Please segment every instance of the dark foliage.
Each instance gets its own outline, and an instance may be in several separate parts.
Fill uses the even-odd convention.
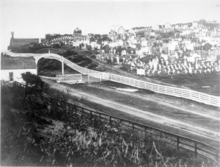
[[[127,127],[122,126],[121,121],[113,120],[104,120],[97,116],[85,113],[75,107],[67,105],[65,96],[50,95],[41,99],[35,95],[31,97],[33,104],[27,100],[24,104],[26,108],[25,116],[21,122],[20,130],[12,132],[15,122],[15,115],[10,112],[6,117],[7,121],[13,123],[5,128],[3,141],[4,155],[2,155],[3,159],[9,155],[17,148],[21,151],[16,156],[13,165],[17,164],[22,166],[26,165],[54,166],[64,166],[68,165],[75,166],[123,166],[168,166],[189,166],[200,167],[204,164],[211,167],[215,166],[213,162],[193,157],[187,151],[178,151],[167,143],[168,138],[162,140],[157,137],[153,137],[151,133],[145,135]],[[20,101],[19,98],[22,94],[21,87],[12,87],[4,89],[4,93],[15,95],[17,104]],[[63,125],[59,128],[53,123],[57,121]],[[8,106],[11,99],[4,102],[4,106]],[[10,111],[5,108],[4,113]],[[7,136],[8,140],[4,137]],[[15,91],[15,93],[10,92]]]

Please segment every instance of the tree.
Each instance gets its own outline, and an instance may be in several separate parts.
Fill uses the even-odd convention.
[[[42,79],[38,76],[30,73],[31,72],[25,72],[27,73],[22,73],[21,75],[24,81],[26,82],[25,93],[23,100],[30,95],[37,95],[42,97],[42,93],[48,91],[48,84],[47,84],[41,80]]]
[[[203,49],[207,51],[211,49],[212,45],[208,43],[206,43],[203,47]]]
[[[169,43],[169,39],[163,39],[164,44],[165,43]]]
[[[29,72],[25,72],[27,73],[23,73],[21,74],[23,79],[26,83],[27,86],[31,86],[31,87],[35,86],[39,86],[42,87],[43,83],[44,83],[39,76],[32,74]]]

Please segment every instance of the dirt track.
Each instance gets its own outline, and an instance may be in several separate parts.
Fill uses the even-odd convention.
[[[159,115],[148,111],[139,109],[134,106],[130,106],[110,100],[101,98],[96,95],[83,91],[76,89],[70,88],[69,92],[71,96],[76,96],[80,99],[88,100],[88,101],[107,107],[112,108],[116,110],[127,114],[132,115],[135,117],[138,117],[147,121],[148,122],[153,122],[161,125],[170,127],[171,129],[174,128],[179,130],[185,133],[189,133],[195,136],[199,136],[201,138],[212,140],[218,142],[220,137],[220,132],[218,132],[209,128],[205,128],[200,126],[196,126],[193,124],[187,123],[183,121],[172,119],[168,117]],[[59,84],[46,80],[45,81],[49,83],[50,83],[51,88],[64,92],[66,92],[66,86],[61,84]]]
[[[215,120],[220,121],[220,112],[217,112],[213,110],[202,107],[197,105],[198,106],[192,105],[180,105],[181,103],[182,102],[178,103],[177,104],[178,100],[174,101],[173,99],[166,98],[168,99],[157,97],[158,94],[151,95],[147,95],[135,93],[131,93],[123,91],[122,91],[119,93],[132,96],[136,98],[144,99],[148,101],[151,101],[159,103],[165,106],[167,106],[183,112],[186,112],[202,116],[202,117],[206,117]],[[99,85],[92,85],[92,87],[94,87],[105,90],[117,92],[119,92],[113,88],[110,88],[102,86],[98,84]],[[200,111],[197,111],[198,110]]]

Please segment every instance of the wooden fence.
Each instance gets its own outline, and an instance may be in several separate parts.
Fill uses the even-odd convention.
[[[112,124],[116,121],[120,121],[121,125],[131,128],[135,130],[141,131],[145,133],[149,133],[154,136],[156,136],[160,138],[169,143],[175,143],[175,146],[177,150],[182,149],[184,149],[194,153],[195,156],[199,155],[198,154],[212,159],[219,163],[220,157],[220,150],[208,144],[195,140],[181,136],[172,133],[156,128],[143,124],[134,122],[123,118],[117,117],[111,116],[113,115],[108,115],[98,111],[92,110],[79,106],[73,105],[69,103],[67,104],[76,110],[73,111],[83,114],[86,114],[91,116],[91,118],[95,116],[102,120],[107,121],[111,124]]]
[[[83,114],[90,115],[92,119],[92,117],[97,117],[103,121],[107,121],[111,124],[114,124],[115,121],[120,121],[121,125],[124,125],[125,127],[144,132],[145,134],[147,133],[154,136],[160,137],[161,139],[165,139],[166,142],[171,143],[175,146],[177,150],[182,149],[186,149],[186,150],[194,152],[194,155],[197,156],[198,154],[206,157],[210,158],[220,165],[220,149],[210,145],[193,139],[187,138],[183,136],[177,135],[166,131],[143,124],[134,122],[123,118],[112,116],[114,115],[105,114],[105,113],[89,109],[73,104],[66,102],[65,104],[61,104],[60,100],[52,97],[44,93],[44,97],[54,101],[53,105],[61,105],[69,108],[69,111],[76,112],[80,114]],[[16,82],[15,83],[16,85],[20,87],[25,88],[26,86],[20,83]],[[58,107],[60,109],[64,107]]]
[[[191,100],[209,105],[217,107],[220,107],[220,97],[203,93],[196,91],[188,89],[179,88],[175,87],[162,85],[144,81],[132,78],[105,72],[99,72],[97,71],[84,68],[64,58],[64,62],[70,67],[79,72],[85,74],[87,74],[100,79],[101,80],[108,80],[128,85],[142,89],[145,89],[158,93],[172,96],[184,98],[190,100]]]
[[[184,89],[170,86],[161,85],[132,78],[126,77],[119,75],[113,74],[109,74],[109,80],[112,81],[128,85],[142,89],[146,89],[157,93],[179,97],[191,100],[213,106],[220,107],[220,97],[206,94],[188,89]]]
[[[188,89],[162,85],[144,81],[136,79],[110,73],[102,72],[97,71],[84,68],[76,64],[65,58],[62,58],[65,64],[72,68],[73,69],[83,74],[87,74],[93,77],[94,77],[98,78],[101,82],[101,80],[108,80],[120,83],[143,89],[145,89],[158,93],[172,96],[179,97],[205,104],[217,107],[220,107],[220,97],[218,96],[211,95]],[[51,79],[56,80],[56,78],[54,77],[47,77],[47,79]],[[37,54],[33,54],[34,57]],[[56,57],[60,55],[57,55],[53,57]]]
[[[63,75],[56,75],[57,80],[62,80],[60,81],[67,80],[82,80],[82,74],[67,74]]]

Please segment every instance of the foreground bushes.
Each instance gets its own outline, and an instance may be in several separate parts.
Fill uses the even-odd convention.
[[[76,108],[71,108],[66,105],[66,98],[62,96],[58,97],[54,95],[52,97],[46,97],[41,94],[29,94],[22,103],[24,89],[15,86],[9,87],[4,85],[1,90],[8,96],[2,100],[4,108],[3,114],[10,114],[4,117],[5,123],[12,122],[7,128],[15,128],[17,124],[21,125],[17,131],[12,133],[11,137],[6,137],[12,141],[4,140],[3,147],[6,151],[15,148],[19,148],[19,154],[17,157],[17,164],[22,166],[28,163],[34,165],[50,166],[52,165],[57,166],[61,165],[76,166],[145,166],[168,166],[199,166],[206,166],[210,167],[216,165],[207,159],[195,158],[189,153],[185,151],[178,151],[166,142],[149,134],[144,134],[122,126],[120,122],[116,121],[114,122],[104,121],[95,116],[87,115],[77,112]],[[11,117],[16,115],[11,110],[10,106],[19,111],[21,119],[20,123]],[[12,142],[16,143],[10,148]],[[6,152],[10,155],[10,150]],[[5,132],[4,135],[9,134]]]

